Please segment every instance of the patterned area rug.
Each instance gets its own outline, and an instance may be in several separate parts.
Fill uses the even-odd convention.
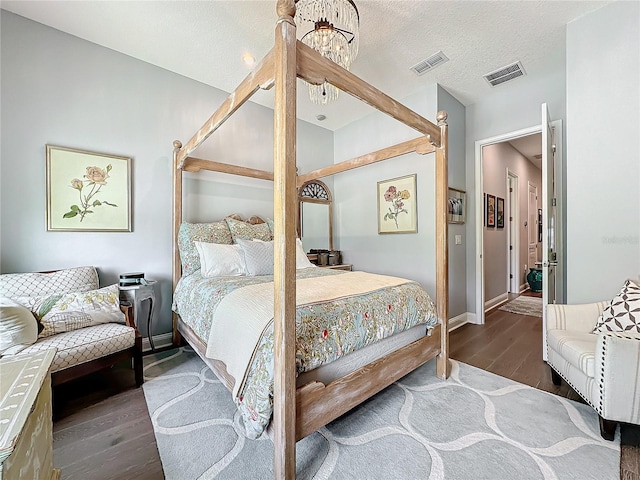
[[[597,416],[591,408],[532,388],[452,360],[452,374],[449,380],[441,381],[435,377],[435,361],[431,361],[324,428],[297,443],[297,477],[307,479],[420,479],[619,479],[619,438],[607,443],[599,435]],[[229,393],[193,351],[183,348],[146,357],[144,390],[164,470],[167,480],[211,479],[273,479],[273,443],[265,436],[257,440],[248,440],[241,434],[242,427]]]
[[[520,296],[500,307],[499,310],[501,310],[517,314],[525,315],[542,318],[543,314],[542,307],[542,298],[536,297]]]

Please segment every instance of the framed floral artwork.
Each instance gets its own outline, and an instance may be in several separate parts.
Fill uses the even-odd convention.
[[[504,228],[505,224],[504,219],[505,201],[503,198],[497,197],[496,200],[496,227],[499,228]]]
[[[378,234],[403,233],[417,233],[417,203],[416,174],[406,176],[377,182],[378,224]]]
[[[131,158],[56,146],[46,145],[46,200],[47,231],[132,232],[131,211]]]
[[[448,203],[447,210],[449,224],[465,224],[466,200],[466,192],[462,190],[449,187],[448,192]]]
[[[496,197],[490,194],[486,194],[485,218],[487,227],[495,227],[495,221],[496,201]]]

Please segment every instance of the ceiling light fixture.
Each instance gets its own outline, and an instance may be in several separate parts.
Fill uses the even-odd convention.
[[[244,64],[250,67],[254,65],[256,60],[254,56],[250,54],[247,53],[243,55],[242,58]]]
[[[348,70],[358,54],[359,38],[359,14],[357,8],[352,0],[298,0],[296,8],[296,21],[300,31],[308,31],[302,36],[301,41],[342,67]],[[309,84],[309,90],[311,101],[317,104],[325,104],[338,98],[339,90],[334,86],[326,82],[320,85]]]

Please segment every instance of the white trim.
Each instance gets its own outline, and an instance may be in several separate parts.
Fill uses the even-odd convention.
[[[469,312],[465,312],[448,320],[448,328],[450,332],[468,323],[474,323],[475,315]]]
[[[481,140],[475,141],[475,200],[476,209],[475,213],[476,221],[476,312],[478,324],[484,324],[484,279],[483,256],[484,208],[482,199],[483,189],[482,160],[482,147],[522,137],[541,132],[542,125],[531,127]]]
[[[485,312],[495,307],[505,303],[508,301],[509,294],[506,292],[490,300],[485,302],[484,307],[484,312]]]
[[[173,345],[173,336],[171,332],[158,335],[153,335],[154,345],[156,349],[167,347]],[[142,348],[143,352],[151,351],[151,346],[148,338],[142,338]]]
[[[520,292],[518,293],[523,293],[528,290],[530,289],[530,287],[528,283],[524,283],[520,285]]]

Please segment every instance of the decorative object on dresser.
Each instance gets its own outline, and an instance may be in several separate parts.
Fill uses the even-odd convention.
[[[637,389],[640,384],[640,305],[640,285],[635,281],[627,280],[619,293],[613,300],[581,305],[548,304],[547,309],[546,340],[548,353],[548,361],[554,383],[559,386],[562,377],[594,410],[599,414],[601,435],[606,439],[613,440],[618,423],[640,425],[640,396]]]
[[[135,325],[132,307],[120,305],[118,284],[100,288],[96,267],[88,266],[49,272],[5,274],[0,275],[0,295],[26,312],[24,317],[39,325],[40,334],[27,343],[20,339],[16,345],[3,345],[3,352],[18,355],[34,353],[50,349],[57,349],[52,365],[52,382],[54,386],[124,361],[132,361],[137,385],[142,384],[141,337]],[[3,308],[0,330],[15,325],[14,321],[7,325]],[[15,305],[8,308],[15,312]]]
[[[417,203],[416,174],[406,176],[378,182],[377,186],[378,220],[378,234],[401,233],[417,233]]]
[[[128,232],[132,231],[131,216],[131,158],[49,145],[46,145],[47,205],[47,231],[97,231]]]
[[[55,480],[60,478],[60,470],[54,469],[52,444],[53,442],[52,425],[51,375],[49,370],[55,355],[55,350],[48,350],[29,355],[7,356],[0,359],[0,479],[5,480]]]
[[[120,298],[122,303],[133,306],[133,315],[135,324],[138,329],[141,321],[145,320],[142,316],[144,311],[143,302],[148,302],[148,307],[146,311],[146,331],[149,344],[152,351],[156,351],[153,341],[152,327],[156,309],[156,303],[155,286],[158,281],[152,280],[148,280],[144,278],[144,273],[140,272],[131,273],[121,274],[119,284]]]

